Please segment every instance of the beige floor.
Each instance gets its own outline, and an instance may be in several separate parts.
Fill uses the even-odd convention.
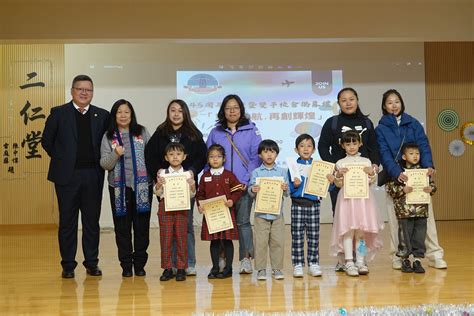
[[[190,277],[184,282],[160,282],[159,247],[159,230],[151,230],[150,258],[146,268],[148,275],[144,278],[134,278],[122,279],[117,258],[113,232],[106,231],[101,234],[100,265],[104,274],[101,278],[87,277],[81,265],[76,270],[76,279],[61,280],[56,228],[52,227],[32,226],[0,226],[0,315],[117,315],[166,315],[210,311],[219,312],[235,310],[278,311],[290,310],[294,311],[346,307],[396,305],[416,305],[426,303],[450,303],[457,304],[474,303],[474,248],[473,243],[474,221],[437,222],[441,242],[446,252],[446,259],[449,265],[448,270],[437,270],[426,266],[427,274],[406,274],[391,269],[387,248],[382,251],[370,265],[370,275],[357,278],[351,278],[333,271],[335,259],[327,256],[327,248],[331,225],[322,225],[320,246],[321,263],[324,275],[319,279],[306,275],[301,279],[294,279],[291,275],[289,225],[286,234],[285,281],[257,281],[254,275],[237,275],[238,264],[234,260],[234,275],[232,279],[208,281],[207,276],[210,266],[208,243],[200,240],[197,232],[198,277]],[[383,231],[384,243],[388,243],[388,232]],[[79,261],[83,258],[79,250]]]

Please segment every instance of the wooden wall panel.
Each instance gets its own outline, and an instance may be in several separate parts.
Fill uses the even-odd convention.
[[[435,178],[438,184],[438,192],[433,198],[434,207],[437,219],[453,220],[458,219],[474,219],[474,196],[473,192],[474,180],[474,145],[465,145],[464,155],[460,157],[454,157],[449,154],[448,149],[449,143],[456,139],[461,139],[460,133],[462,125],[467,122],[474,122],[474,43],[470,42],[450,43],[425,43],[425,52],[426,97],[427,107],[427,122],[429,122],[427,130],[433,152],[435,166],[438,171]],[[452,109],[459,115],[460,121],[458,128],[450,132],[443,131],[437,124],[438,114],[445,109]]]
[[[0,224],[49,224],[57,221],[57,213],[55,209],[55,197],[52,184],[46,180],[49,158],[41,146],[40,142],[44,124],[52,106],[64,103],[64,45],[0,45],[1,56],[0,63],[2,72],[0,81],[1,97],[2,105],[0,109],[1,116],[0,139],[2,147],[2,161],[0,167],[0,190],[2,194],[2,201],[0,205]]]

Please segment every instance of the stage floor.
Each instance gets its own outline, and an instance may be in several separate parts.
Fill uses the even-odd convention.
[[[437,221],[438,233],[448,266],[447,270],[430,269],[424,260],[425,274],[407,274],[392,269],[387,245],[370,265],[370,275],[355,278],[334,272],[336,259],[328,256],[328,248],[331,224],[324,224],[321,228],[320,254],[323,277],[317,278],[306,275],[300,279],[293,279],[290,254],[291,246],[290,227],[286,225],[285,280],[256,281],[256,275],[238,275],[239,263],[234,259],[234,278],[222,280],[208,280],[207,275],[210,269],[209,243],[200,240],[200,228],[196,228],[197,277],[189,277],[183,282],[169,281],[160,283],[159,229],[151,229],[150,234],[149,260],[146,267],[147,277],[122,278],[117,256],[113,231],[103,231],[101,235],[100,252],[100,266],[103,272],[103,277],[88,277],[81,265],[77,266],[75,279],[62,279],[56,228],[41,226],[0,226],[0,315],[32,314],[37,315],[188,315],[194,312],[221,312],[237,310],[264,311],[313,311],[323,309],[344,307],[348,310],[354,307],[369,306],[434,304],[459,304],[474,303],[474,221]],[[383,231],[384,244],[388,245],[388,228]],[[234,242],[236,257],[238,260],[238,242]],[[82,261],[82,251],[78,248],[78,262]]]

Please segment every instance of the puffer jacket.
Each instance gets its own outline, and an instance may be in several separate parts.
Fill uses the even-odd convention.
[[[402,153],[400,149],[403,141],[404,144],[409,143],[415,143],[419,146],[420,154],[420,164],[422,168],[435,168],[432,159],[432,154],[428,139],[422,126],[416,118],[402,112],[400,124],[398,125],[395,116],[390,114],[384,115],[380,120],[378,125],[375,130],[380,152],[381,161],[383,168],[387,170],[391,178],[396,178],[404,171],[397,162],[401,159]]]

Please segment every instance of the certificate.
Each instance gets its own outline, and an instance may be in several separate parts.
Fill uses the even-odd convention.
[[[290,175],[290,181],[294,181],[295,178],[299,179],[300,181],[302,180],[301,177],[298,166],[297,160],[296,158],[288,157],[286,160],[287,165]]]
[[[425,187],[429,186],[429,178],[427,175],[427,169],[408,169],[403,172],[407,175],[408,179],[406,183],[407,186],[413,187],[413,191],[411,193],[407,193],[406,198],[406,204],[430,204],[430,194],[423,191]]]
[[[311,168],[304,189],[304,193],[314,195],[325,198],[327,196],[328,190],[330,183],[327,177],[328,174],[332,174],[334,169],[335,164],[329,162],[323,161],[319,161],[313,160]]]
[[[190,203],[190,189],[187,180],[189,177],[189,173],[172,173],[170,174],[165,174],[161,175],[165,180],[163,195],[165,203],[165,211],[175,211],[188,210],[191,208]]]
[[[219,232],[234,228],[229,208],[225,204],[227,200],[226,196],[222,195],[217,197],[205,200],[200,200],[199,203],[204,209],[204,214],[208,229],[209,234],[213,234]]]
[[[349,169],[344,175],[344,198],[351,198],[368,199],[369,195],[369,181],[367,173],[364,172],[364,168],[368,165],[356,164],[348,164],[344,166]]]
[[[260,185],[260,190],[257,192],[255,208],[255,212],[268,214],[279,215],[281,211],[281,207],[283,192],[282,185],[283,181],[283,177],[258,177],[256,180],[256,184]]]

